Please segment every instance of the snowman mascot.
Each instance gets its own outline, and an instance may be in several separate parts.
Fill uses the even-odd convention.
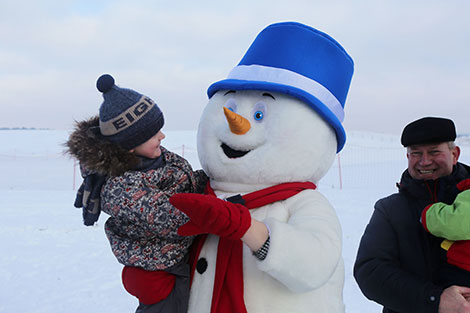
[[[326,198],[316,190],[316,185],[329,169],[345,142],[345,133],[341,123],[344,116],[343,110],[353,71],[353,61],[343,48],[330,36],[308,26],[293,22],[271,24],[258,35],[238,65],[230,73],[227,79],[215,83],[208,88],[209,101],[201,117],[198,132],[198,152],[201,165],[211,180],[205,194],[177,194],[170,199],[173,205],[183,211],[190,217],[190,221],[179,229],[181,235],[202,234],[194,245],[192,282],[189,307],[189,313],[237,313],[344,312],[342,293],[344,281],[344,267],[342,257],[342,232],[336,213]]]

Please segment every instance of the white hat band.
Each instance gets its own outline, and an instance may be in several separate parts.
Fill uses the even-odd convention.
[[[340,122],[343,122],[344,118],[344,111],[342,105],[330,91],[318,82],[307,77],[289,70],[281,68],[277,68],[259,65],[239,65],[232,70],[228,75],[228,79],[246,80],[261,81],[294,87],[302,90],[312,95],[318,99],[337,117]]]

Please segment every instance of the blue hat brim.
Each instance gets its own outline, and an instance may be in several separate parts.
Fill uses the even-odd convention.
[[[345,131],[341,123],[335,115],[317,98],[301,89],[287,85],[260,81],[229,79],[225,79],[214,83],[209,87],[207,93],[210,99],[218,90],[264,90],[282,93],[299,99],[304,102],[317,112],[335,131],[337,139],[337,153],[341,151],[344,146],[346,139]]]

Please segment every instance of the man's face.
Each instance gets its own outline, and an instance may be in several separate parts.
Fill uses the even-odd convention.
[[[460,153],[460,149],[456,146],[451,149],[448,142],[442,142],[444,143],[432,144],[415,145],[407,147],[408,171],[414,179],[425,180],[435,180],[440,177],[446,176],[452,173],[453,166],[457,163]]]

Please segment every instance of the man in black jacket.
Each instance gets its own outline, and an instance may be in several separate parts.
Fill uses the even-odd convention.
[[[445,256],[440,246],[441,240],[426,232],[420,222],[421,212],[428,204],[440,201],[451,204],[459,191],[455,185],[460,181],[470,177],[470,167],[458,162],[460,150],[454,143],[456,136],[454,123],[448,119],[432,117],[426,117],[410,123],[404,128],[401,139],[402,144],[407,148],[408,167],[402,175],[398,193],[377,201],[373,214],[361,240],[354,268],[354,276],[359,286],[366,297],[384,306],[383,312],[416,313],[448,313],[453,312],[470,313],[470,288],[459,286],[442,287],[435,283],[440,259]]]

